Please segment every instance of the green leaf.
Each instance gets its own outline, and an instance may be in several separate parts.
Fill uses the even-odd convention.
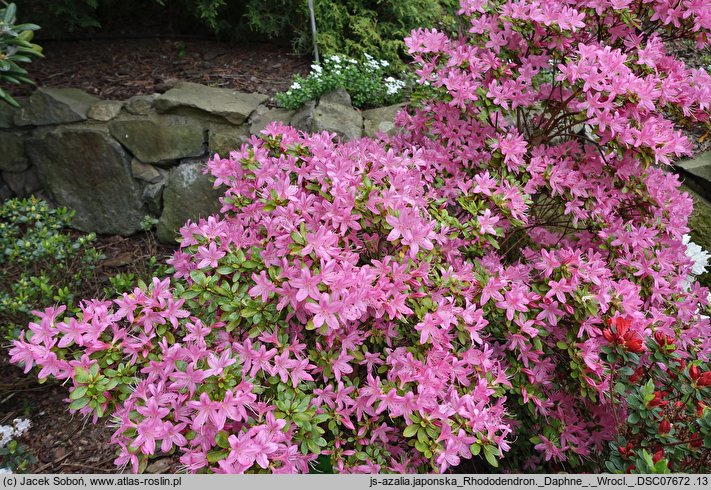
[[[14,23],[16,14],[16,5],[13,3],[9,3],[11,4],[8,4],[5,10],[4,18],[4,22],[6,25],[10,25]]]
[[[470,447],[471,453],[473,456],[477,456],[480,454],[482,446],[478,443],[473,443]]]
[[[413,437],[417,432],[420,426],[418,425],[413,424],[408,426],[407,426],[403,432],[403,436],[406,437]]]
[[[209,463],[214,464],[218,462],[223,459],[229,454],[228,451],[222,450],[214,450],[208,452],[207,457]]]
[[[76,382],[81,383],[89,383],[91,380],[91,376],[90,376],[88,371],[80,367],[75,367],[74,372],[75,370],[75,376],[74,378]]]
[[[219,431],[215,437],[215,441],[217,445],[221,448],[226,449],[230,449],[231,447],[228,438],[228,434],[224,431]]]
[[[89,399],[87,398],[79,398],[70,403],[69,408],[69,409],[74,410],[78,410],[84,407],[89,403]]]
[[[494,467],[498,467],[498,460],[496,452],[496,449],[492,446],[487,446],[484,446],[484,452],[485,458],[490,465]]]
[[[87,386],[79,386],[75,389],[69,394],[69,398],[73,400],[77,400],[81,398],[86,394],[88,389]]]

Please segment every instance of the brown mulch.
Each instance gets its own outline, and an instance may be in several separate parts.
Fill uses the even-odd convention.
[[[256,92],[272,95],[288,88],[295,74],[305,74],[309,72],[310,59],[292,54],[288,47],[268,45],[236,45],[201,39],[118,39],[85,41],[48,41],[43,44],[45,58],[35,59],[28,67],[31,77],[38,86],[79,88],[106,99],[124,100],[134,95],[163,92],[180,80],[248,92]],[[18,96],[27,95],[34,89],[26,85],[12,88],[11,93]]]

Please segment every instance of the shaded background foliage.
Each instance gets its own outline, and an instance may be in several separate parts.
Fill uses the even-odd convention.
[[[307,0],[242,0],[238,1],[214,0],[19,0],[18,5],[24,18],[31,19],[43,27],[40,39],[84,38],[96,35],[116,36],[193,35],[206,31],[221,39],[241,41],[270,41],[292,45],[296,52],[307,53],[312,47]],[[424,25],[453,23],[458,4],[457,0],[320,0],[315,2],[319,47],[325,53],[342,53],[358,57],[364,52],[394,63],[396,68],[404,66],[398,61],[405,56],[403,39],[413,28]]]

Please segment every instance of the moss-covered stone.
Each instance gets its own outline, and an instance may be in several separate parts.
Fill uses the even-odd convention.
[[[682,189],[690,194],[694,201],[694,211],[691,216],[689,222],[691,240],[706,250],[711,252],[711,204],[689,188],[684,186]],[[698,278],[699,282],[703,285],[711,289],[711,270]]]

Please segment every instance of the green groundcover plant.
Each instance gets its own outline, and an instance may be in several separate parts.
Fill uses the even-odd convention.
[[[365,60],[361,62],[355,59],[339,55],[327,55],[322,65],[312,64],[310,74],[305,78],[297,75],[289,89],[276,95],[277,102],[283,107],[290,109],[297,109],[308,101],[317,99],[323,94],[338,88],[343,88],[349,93],[353,105],[358,108],[371,107],[378,107],[398,103],[403,100],[406,82],[385,74],[390,62],[383,60],[377,60],[366,53]]]
[[[476,470],[534,471],[707,472],[711,469],[711,392],[709,291],[693,279],[701,258],[685,238],[693,202],[665,166],[692,148],[676,124],[708,123],[711,79],[704,69],[691,69],[666,51],[665,42],[678,37],[694,38],[700,47],[708,46],[711,14],[702,1],[636,0],[553,1],[461,0],[462,37],[454,39],[436,29],[417,29],[404,41],[416,64],[421,103],[398,114],[399,133],[391,137],[340,142],[330,133],[308,135],[276,123],[226,158],[215,157],[207,167],[225,192],[220,213],[181,228],[181,247],[169,261],[175,272],[112,300],[86,300],[77,316],[58,306],[42,311],[10,349],[11,360],[42,378],[62,379],[69,387],[69,410],[94,418],[112,416],[118,465],[142,472],[151,458],[176,452],[189,472],[307,472],[317,466],[337,472],[448,472],[470,458]]]
[[[85,284],[93,279],[94,270],[103,256],[93,245],[96,238],[95,233],[77,236],[67,231],[74,214],[65,208],[52,209],[46,201],[31,197],[26,199],[10,199],[0,205],[0,332],[3,337],[16,338],[19,331],[32,317],[31,312],[58,303],[74,305],[77,291],[86,291]]]

